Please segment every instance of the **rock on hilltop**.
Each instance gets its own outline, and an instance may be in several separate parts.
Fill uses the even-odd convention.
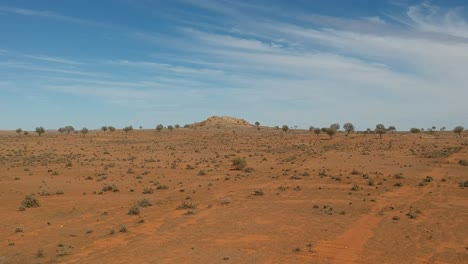
[[[213,127],[214,128],[221,128],[242,127],[253,127],[253,125],[243,119],[225,116],[212,116],[207,119],[203,121],[191,124],[190,127],[193,128],[197,128],[202,127],[209,128]]]

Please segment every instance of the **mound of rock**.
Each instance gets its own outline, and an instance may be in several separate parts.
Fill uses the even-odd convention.
[[[212,116],[207,119],[203,121],[191,124],[190,127],[193,128],[223,128],[244,127],[253,127],[253,125],[243,119],[225,116]]]

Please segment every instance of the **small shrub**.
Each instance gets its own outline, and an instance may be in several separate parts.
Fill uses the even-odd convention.
[[[22,226],[16,226],[15,231],[15,233],[23,233],[24,231],[24,227]]]
[[[119,192],[119,188],[114,184],[104,184],[103,188],[102,186],[102,191],[105,192],[110,191],[115,192]]]
[[[21,204],[22,207],[25,208],[39,207],[40,206],[39,201],[35,198],[33,194],[28,194],[23,200]]]
[[[468,166],[468,161],[464,160],[459,160],[458,164],[462,166]]]
[[[256,191],[255,189],[253,193],[254,195],[255,196],[263,196],[264,194],[263,190],[261,189],[256,189]]]
[[[119,227],[119,232],[124,233],[128,231],[127,227],[125,225],[121,224]]]
[[[150,194],[154,193],[154,190],[151,188],[145,187],[143,191],[143,194]]]
[[[129,209],[128,214],[131,215],[136,215],[140,214],[140,207],[138,205],[134,205]]]
[[[247,162],[245,158],[239,157],[238,157],[233,160],[232,161],[232,165],[235,170],[242,170],[247,166]]]
[[[38,249],[38,251],[36,253],[36,257],[39,258],[43,258],[45,255],[43,249]]]
[[[185,201],[175,209],[180,210],[196,209],[196,205],[195,205],[190,201]]]
[[[138,201],[137,204],[140,207],[147,207],[152,206],[152,203],[150,199],[146,198],[143,199]]]
[[[251,167],[248,167],[243,170],[243,171],[247,173],[252,173],[256,170]]]

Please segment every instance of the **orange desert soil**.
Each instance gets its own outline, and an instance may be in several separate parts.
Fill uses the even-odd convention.
[[[199,123],[172,131],[135,130],[128,133],[91,131],[85,136],[47,131],[41,138],[34,134],[17,136],[13,131],[0,131],[0,263],[400,263],[468,263],[468,188],[462,186],[468,179],[468,166],[460,165],[460,160],[468,161],[468,137],[458,137],[452,132],[429,134],[388,133],[381,139],[374,135],[338,133],[331,141],[326,134],[317,135],[301,130],[285,132],[265,127],[257,128],[234,118],[227,126],[225,120]],[[39,201],[39,207],[21,208],[23,199],[29,194]],[[243,156],[247,162],[246,170],[233,170],[232,159]],[[139,208],[139,214],[129,214],[130,208],[143,199],[153,205]],[[104,185],[116,190],[105,191]]]

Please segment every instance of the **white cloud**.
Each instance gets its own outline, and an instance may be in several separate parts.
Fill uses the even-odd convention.
[[[421,4],[408,7],[407,15],[409,19],[409,24],[415,27],[419,30],[430,32],[435,32],[459,37],[468,38],[468,23],[463,17],[458,9],[453,9],[445,10],[442,8],[426,3]]]
[[[43,61],[48,62],[73,65],[79,65],[83,63],[81,63],[73,60],[57,57],[46,56],[40,55],[34,55],[24,54],[23,57],[29,58],[31,59]]]

